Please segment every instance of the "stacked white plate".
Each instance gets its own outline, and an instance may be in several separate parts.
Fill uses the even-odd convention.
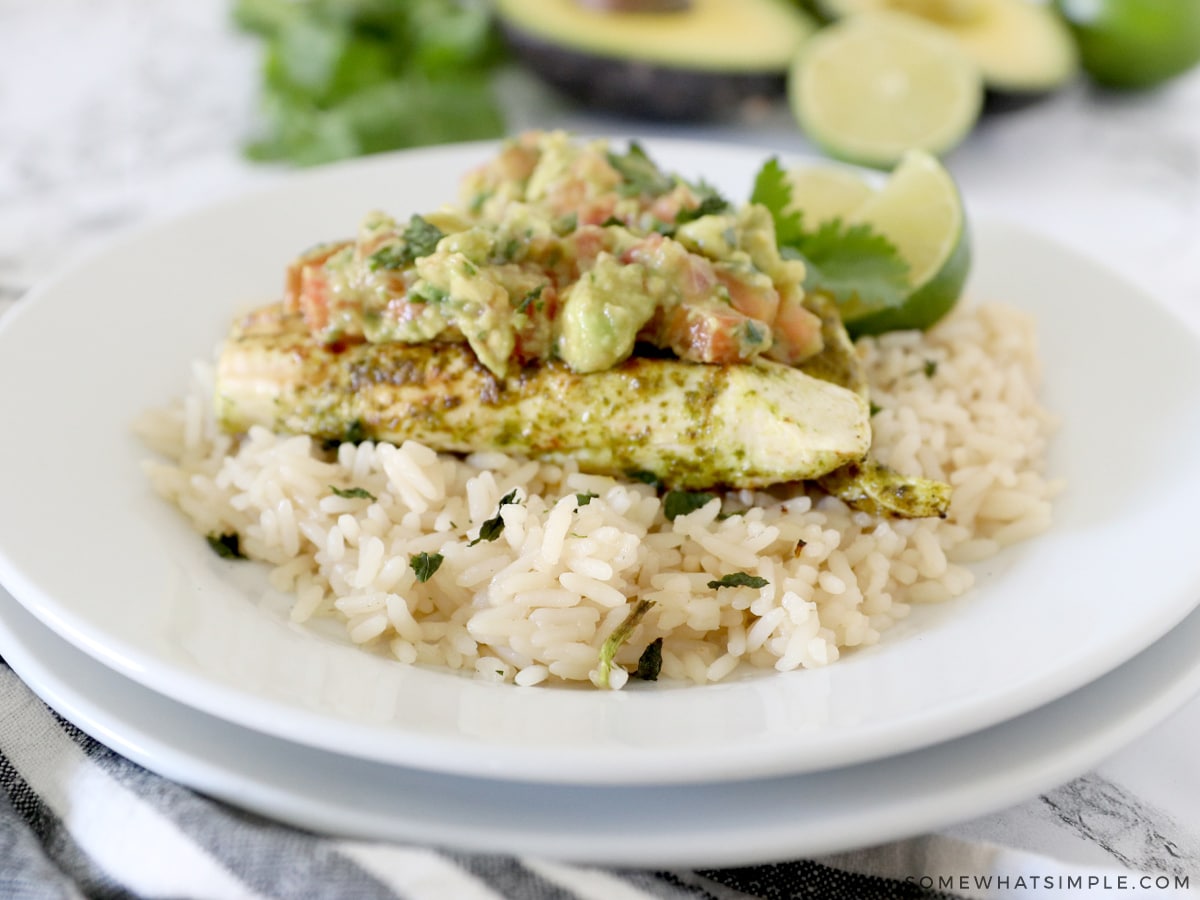
[[[0,418],[10,429],[0,451],[0,580],[13,596],[0,596],[0,654],[56,709],[99,739],[155,771],[243,806],[317,830],[623,864],[745,863],[842,849],[929,830],[1010,804],[1081,772],[1162,718],[1200,687],[1200,663],[1192,650],[1200,636],[1200,560],[1192,524],[1200,490],[1200,345],[1157,302],[1094,263],[1017,226],[976,216],[971,296],[1004,301],[1037,314],[1048,405],[1064,418],[1051,453],[1051,470],[1069,481],[1051,531],[976,568],[978,586],[962,599],[920,612],[874,646],[820,670],[750,676],[705,688],[661,682],[615,692],[507,686],[388,662],[288,621],[283,607],[263,600],[265,577],[218,560],[173,509],[153,495],[138,466],[145,454],[128,427],[139,413],[183,391],[191,360],[208,356],[234,310],[277,293],[280,260],[369,208],[426,210],[452,195],[459,174],[493,149],[470,145],[382,157],[304,174],[274,187],[139,234],[46,285],[0,324]],[[743,198],[766,154],[733,147],[654,142],[650,151],[667,166]]]

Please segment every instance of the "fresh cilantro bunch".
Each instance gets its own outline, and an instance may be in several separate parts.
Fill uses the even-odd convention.
[[[503,57],[502,43],[496,34],[487,0],[235,0],[233,16],[240,27],[263,38],[262,134],[246,147],[249,156],[262,160],[283,160],[305,165],[411,146],[500,136],[505,125],[489,84],[489,75]]]
[[[791,183],[777,158],[766,161],[756,178],[750,202],[762,204],[769,210],[775,222],[777,243],[783,256],[802,260],[806,266],[805,290],[827,294],[834,299],[847,326],[853,331],[853,322],[877,311],[902,305],[910,290],[907,278],[909,266],[889,240],[864,224],[846,225],[839,218],[823,222],[812,230],[806,230],[801,212],[792,207]]]

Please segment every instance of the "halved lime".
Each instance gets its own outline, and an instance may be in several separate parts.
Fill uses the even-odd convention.
[[[837,218],[844,220],[876,192],[861,175],[849,169],[834,165],[812,165],[788,170],[788,179],[791,185],[792,207],[802,212],[805,227],[811,229],[827,221]]]
[[[940,156],[963,141],[979,116],[984,95],[981,74],[958,45],[939,28],[914,17],[896,13],[876,12],[848,17],[817,32],[801,48],[789,74],[789,95],[795,116],[808,137],[830,155],[843,160],[889,169],[910,149],[921,149]]]
[[[1047,5],[1029,0],[819,0],[828,15],[835,19],[881,9],[908,13],[935,25],[954,38],[979,69],[987,88],[995,93],[1019,98],[1056,90],[1071,81],[1079,69],[1078,53],[1072,36],[1061,16]]]
[[[911,291],[901,306],[880,311],[848,325],[855,336],[893,330],[929,328],[951,310],[960,296],[970,268],[971,252],[967,219],[958,188],[952,176],[934,156],[922,151],[910,151],[903,158],[883,187],[857,207],[847,218],[847,222],[867,224],[891,241],[908,264]]]
[[[1153,87],[1200,64],[1200,3],[1195,0],[1056,0],[1057,7],[1070,24],[1078,42],[1083,68],[1094,81],[1107,87],[1136,89]]]

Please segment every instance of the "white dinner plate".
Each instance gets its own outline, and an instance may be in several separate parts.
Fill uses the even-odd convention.
[[[206,715],[138,686],[64,643],[0,590],[0,654],[51,707],[101,742],[159,774],[237,806],[316,832],[609,865],[695,867],[746,865],[847,850],[926,833],[1011,806],[1077,776],[1166,718],[1200,690],[1200,612],[1194,612],[1151,648],[1109,674],[1062,699],[1003,724],[938,746],[871,763],[797,776],[685,786],[577,786],[543,785],[445,775],[346,757],[271,738]]]
[[[874,759],[966,734],[1059,698],[1130,658],[1182,619],[1200,598],[1200,561],[1193,524],[1200,486],[1200,345],[1155,300],[1095,263],[1017,226],[977,220],[971,294],[1036,312],[1045,363],[1047,404],[1065,419],[1051,451],[1052,471],[1069,479],[1051,532],[976,567],[978,586],[964,598],[905,620],[876,646],[823,669],[753,677],[701,688],[662,683],[614,693],[562,688],[525,689],[391,663],[290,625],[205,545],[176,511],[153,495],[138,465],[147,454],[129,431],[136,415],[184,390],[191,360],[208,356],[236,310],[278,295],[283,267],[299,248],[353,230],[365,209],[384,208],[401,216],[453,199],[459,174],[495,149],[475,144],[374,158],[298,175],[274,187],[141,232],[29,295],[0,326],[0,419],[9,431],[0,451],[0,579],[26,608],[64,638],[116,670],[182,703],[274,736],[376,761],[467,775],[582,784],[691,782],[789,774]],[[650,141],[650,152],[666,166],[744,200],[767,153],[726,146]]]

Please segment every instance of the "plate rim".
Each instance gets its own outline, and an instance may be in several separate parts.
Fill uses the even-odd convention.
[[[573,864],[643,867],[761,865],[786,858],[841,852],[911,837],[1002,810],[1076,777],[1143,735],[1200,695],[1200,657],[1177,649],[1178,633],[1161,639],[1175,650],[1174,662],[1153,646],[1095,681],[1044,706],[975,733],[922,750],[838,769],[762,779],[758,795],[786,805],[788,816],[761,822],[761,807],[754,807],[754,821],[738,822],[674,840],[672,828],[639,830],[643,817],[622,815],[622,827],[588,833],[593,817],[583,816],[583,831],[547,826],[529,834],[484,827],[464,830],[447,821],[434,826],[411,813],[411,804],[392,804],[366,818],[354,802],[304,793],[305,786],[322,784],[322,778],[289,784],[287,755],[298,755],[302,766],[319,765],[321,774],[366,779],[377,770],[385,776],[417,779],[416,784],[467,784],[488,804],[496,782],[478,778],[407,770],[291,743],[203,713],[160,694],[111,669],[54,633],[0,588],[0,609],[12,602],[16,616],[0,616],[0,651],[20,679],[47,705],[90,736],[161,777],[287,825],[336,837],[443,845],[477,853],[528,853]],[[747,783],[656,787],[648,808],[683,797],[695,802],[698,789],[709,808],[719,805],[724,817],[740,808]],[[1082,735],[1071,712],[1117,691],[1128,691],[1147,666],[1156,684],[1148,694],[1142,687],[1118,717],[1095,714]],[[565,804],[603,801],[612,788],[537,784],[528,800],[535,815],[566,795]],[[801,825],[793,810],[820,780],[834,780],[841,808],[831,817]],[[899,786],[900,797],[882,798],[848,814],[843,801],[865,779],[873,785]],[[171,715],[202,719],[205,751],[178,737],[186,731],[162,725]],[[109,678],[138,699],[133,708],[148,719],[131,727],[114,689],[89,691]],[[939,773],[942,794],[913,779],[913,770]],[[30,636],[50,641],[57,668],[31,647]],[[81,664],[100,678],[64,678],[57,670]],[[1200,612],[1194,610],[1176,629],[1200,634]],[[265,752],[272,762],[247,774],[245,761]],[[532,827],[527,816],[512,816],[519,830]],[[985,749],[1002,745],[999,763]],[[276,783],[263,783],[263,774],[276,775]],[[237,753],[225,749],[241,741]]]
[[[1059,678],[1054,685],[1027,691],[1019,701],[1011,696],[1008,703],[994,704],[986,714],[962,715],[959,709],[955,723],[948,720],[952,713],[943,710],[939,728],[930,728],[930,722],[910,724],[907,740],[889,739],[889,752],[903,752],[1008,719],[1074,689],[1123,662],[1178,623],[1193,607],[1181,604],[1171,617],[1160,617],[1155,627],[1143,630],[1143,641],[1124,654],[1077,670],[1073,678]],[[292,190],[297,182],[309,178],[361,177],[363,173],[419,158],[477,154],[496,144],[487,141],[449,147],[429,148],[343,163],[285,177],[192,211],[136,229],[114,243],[134,247],[146,236],[170,227],[180,227],[249,203],[259,203]],[[630,776],[629,772],[597,771],[604,757],[574,748],[571,770],[545,770],[540,763],[518,760],[528,750],[519,748],[502,761],[492,760],[492,770],[513,765],[533,781],[604,783],[635,783],[712,780],[714,769],[732,767],[736,760],[712,757],[682,765],[668,750],[646,771]],[[101,661],[155,690],[144,660],[124,649],[106,647],[62,609],[62,602],[46,595],[20,571],[0,545],[0,573],[18,600],[52,629]],[[1107,273],[1142,302],[1150,302],[1167,317],[1175,315],[1152,295],[1141,292],[1124,277],[1073,249],[1024,225],[986,217],[972,224],[976,236],[991,229],[1011,230],[1034,239],[1061,255]],[[456,739],[407,734],[409,749],[428,768],[466,773],[478,772],[478,763],[463,760],[446,749],[473,752],[479,748]],[[116,245],[101,248],[30,293],[0,323],[0,343],[45,296],[53,297],[57,284],[116,250]],[[767,154],[759,148],[683,140],[645,139],[646,147],[666,147],[674,154],[693,148],[722,152],[741,159],[765,159]],[[202,697],[213,688],[201,678],[180,694],[178,687],[163,693],[213,714],[225,708],[226,696]],[[239,696],[253,707],[236,715],[228,713],[222,717],[248,727],[266,728],[268,733],[283,734],[264,714],[276,708],[274,703]],[[782,761],[783,748],[776,748],[770,759],[761,756],[754,765],[740,767],[735,778],[798,770]],[[844,748],[834,748],[805,766],[809,770],[832,766],[844,758]],[[287,731],[293,740],[312,723],[328,721],[324,716],[301,721]],[[317,741],[315,745],[345,752],[345,748]],[[381,758],[377,751],[360,754],[367,758]],[[806,160],[802,157],[787,156],[789,164]],[[865,751],[854,759],[870,759],[872,754]],[[638,757],[644,765],[649,757],[644,753]],[[1200,601],[1200,582],[1194,592]],[[894,733],[894,725],[882,730]]]

